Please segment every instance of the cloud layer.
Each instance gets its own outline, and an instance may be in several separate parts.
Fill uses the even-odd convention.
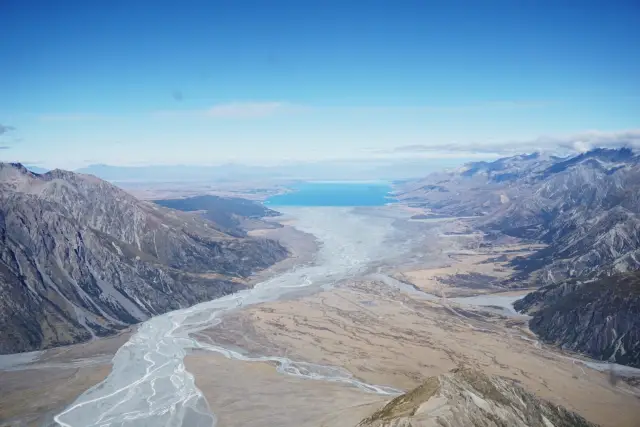
[[[56,113],[54,114],[43,114],[38,117],[40,121],[61,122],[78,122],[92,120],[98,120],[110,117],[105,115],[100,114],[86,113]]]
[[[246,118],[267,117],[283,111],[287,109],[288,104],[280,102],[233,102],[235,103],[222,104],[216,105],[207,110],[205,114],[206,116],[216,118]]]
[[[246,119],[270,117],[278,114],[291,113],[301,110],[303,107],[286,102],[272,101],[248,101],[246,102],[233,102],[217,104],[205,109],[191,110],[179,110],[159,111],[154,113],[153,115],[164,118],[169,117],[194,117],[220,119]]]
[[[626,147],[640,149],[640,130],[628,130],[617,132],[608,132],[592,131],[574,135],[559,137],[542,137],[525,141],[512,141],[490,142],[411,145],[401,146],[394,149],[392,153],[401,154],[407,154],[442,152],[491,153],[507,155],[538,151],[579,152],[583,152],[595,148],[613,148]]]

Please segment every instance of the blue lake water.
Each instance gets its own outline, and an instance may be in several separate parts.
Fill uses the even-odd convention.
[[[304,182],[291,187],[291,192],[274,196],[266,200],[265,204],[271,206],[381,206],[394,201],[388,197],[392,187],[387,182]]]

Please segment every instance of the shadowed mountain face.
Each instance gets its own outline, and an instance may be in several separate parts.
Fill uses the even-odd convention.
[[[598,149],[573,157],[561,158],[536,154],[511,157],[491,162],[471,163],[456,171],[431,175],[424,179],[404,184],[398,193],[399,198],[416,206],[431,208],[434,214],[457,216],[478,216],[478,226],[488,232],[498,232],[545,242],[550,246],[525,259],[516,260],[516,266],[522,271],[519,280],[529,279],[537,283],[553,283],[569,277],[582,277],[640,269],[640,158],[628,149]]]
[[[478,426],[549,427],[589,427],[594,425],[577,414],[566,409],[541,399],[526,391],[513,380],[495,376],[488,376],[478,371],[467,369],[456,369],[450,373],[430,378],[419,387],[394,399],[381,409],[358,424],[358,427],[436,427],[442,426],[455,427]]]
[[[179,212],[141,201],[116,187],[95,177],[57,170],[40,175],[34,174],[20,165],[0,163],[0,327],[3,332],[0,342],[0,353],[27,351],[86,340],[96,335],[105,335],[155,315],[221,296],[245,287],[241,279],[284,258],[287,251],[276,242],[231,236],[221,227],[194,214]]]
[[[574,351],[585,353],[595,358],[632,366],[640,368],[640,272],[618,274],[585,283],[574,280],[546,286],[528,295],[514,304],[516,309],[533,316],[529,324],[531,329],[546,341]]]
[[[222,197],[211,195],[204,195],[180,199],[174,199],[156,200],[155,203],[162,206],[187,212],[201,212],[202,217],[216,223],[227,232],[238,237],[244,237],[246,233],[242,226],[243,219],[258,219],[264,217],[278,216],[279,213],[264,206],[259,202],[238,198],[226,197]]]

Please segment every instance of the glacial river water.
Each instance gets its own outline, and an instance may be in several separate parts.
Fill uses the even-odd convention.
[[[112,372],[103,382],[88,390],[62,412],[54,417],[55,422],[64,427],[169,426],[210,427],[216,425],[216,418],[194,381],[194,377],[185,369],[184,358],[191,349],[202,349],[220,353],[232,359],[275,362],[280,373],[313,379],[346,383],[372,393],[394,395],[400,391],[384,386],[364,383],[353,378],[350,373],[339,367],[322,366],[269,356],[250,358],[236,351],[197,341],[191,334],[217,324],[225,313],[245,306],[278,299],[301,288],[326,287],[343,279],[362,274],[374,263],[408,248],[406,244],[393,246],[389,240],[393,219],[385,216],[363,216],[354,212],[351,208],[317,208],[287,208],[285,212],[297,218],[296,228],[314,235],[319,240],[320,248],[313,263],[299,266],[284,273],[258,284],[254,288],[188,308],[171,312],[151,319],[142,324],[131,338],[114,356]]]

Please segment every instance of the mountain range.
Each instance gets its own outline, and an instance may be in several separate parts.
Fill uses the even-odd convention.
[[[276,241],[252,238],[246,234],[247,224],[278,213],[249,200],[210,196],[142,202],[120,188],[95,176],[58,170],[37,174],[18,164],[0,163],[0,329],[0,354],[44,349],[109,335],[154,316],[228,294],[248,286],[245,278],[287,257],[288,251]],[[454,170],[396,184],[396,197],[404,203],[423,209],[426,217],[467,216],[489,243],[503,234],[545,244],[542,249],[511,261],[517,274],[502,283],[505,288],[540,286],[515,304],[516,309],[531,316],[529,326],[543,341],[599,359],[640,368],[640,156],[628,149],[599,149],[566,158],[534,153],[485,162],[473,162]],[[451,372],[427,379],[421,386],[394,399],[359,423],[359,427],[407,427],[451,425],[524,426],[593,426],[578,414],[539,398],[523,389],[516,381],[460,367]]]
[[[155,315],[218,297],[245,287],[244,278],[286,257],[288,251],[277,242],[229,234],[225,227],[203,218],[196,213],[181,212],[138,200],[126,192],[96,177],[59,170],[37,175],[19,164],[1,163],[0,168],[0,327],[3,332],[0,342],[0,354],[34,350],[82,341],[109,334]]]
[[[640,157],[629,148],[614,149],[596,149],[569,157],[558,157],[536,153],[504,158],[491,162],[473,162],[455,170],[430,175],[423,179],[406,182],[398,189],[397,197],[408,204],[426,209],[430,215],[472,217],[476,227],[484,232],[488,242],[502,234],[546,244],[543,248],[526,257],[517,257],[511,262],[518,273],[502,284],[506,287],[544,286],[515,305],[521,310],[533,315],[529,327],[548,342],[604,360],[640,366],[639,336],[640,302],[637,272],[640,268]]]
[[[286,257],[286,250],[275,242],[248,238],[241,225],[244,220],[276,214],[264,207],[249,201],[208,196],[145,203],[112,185],[93,176],[57,170],[38,175],[17,164],[0,165],[0,285],[2,289],[0,324],[6,333],[0,343],[0,352],[26,351],[89,339],[93,336],[106,335],[157,314],[220,296],[244,286],[243,278]],[[398,183],[396,197],[402,202],[425,209],[427,216],[469,216],[489,241],[503,234],[546,244],[530,256],[516,258],[511,262],[518,273],[501,284],[506,287],[543,286],[516,305],[533,316],[529,326],[545,341],[604,360],[640,366],[637,329],[640,315],[637,272],[640,268],[640,157],[628,148],[597,149],[564,158],[536,153],[503,158],[492,162],[471,162],[460,168]]]
[[[397,194],[398,198],[413,205],[430,209],[434,214],[454,216],[477,216],[476,225],[490,235],[497,232],[546,243],[547,247],[527,258],[516,260],[516,266],[522,273],[515,278],[521,283],[526,280],[535,284],[555,283],[565,278],[594,276],[634,270],[640,268],[640,157],[629,149],[597,149],[576,156],[564,158],[542,155],[537,153],[500,159],[493,162],[475,162],[453,171],[433,174],[423,179],[404,184]]]

